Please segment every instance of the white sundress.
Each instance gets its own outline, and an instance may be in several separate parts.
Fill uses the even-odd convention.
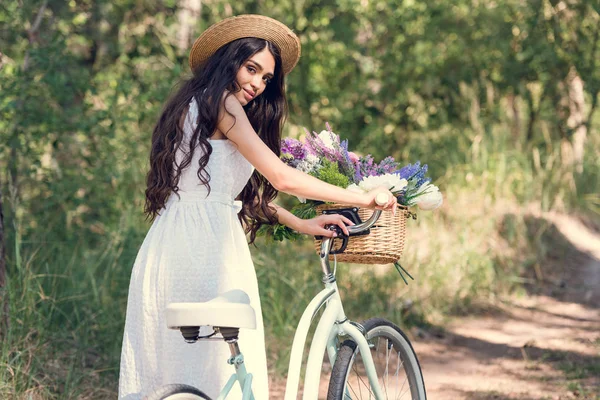
[[[256,275],[246,237],[238,218],[241,203],[234,200],[247,183],[254,169],[229,140],[212,140],[213,151],[207,165],[210,176],[211,193],[207,196],[207,188],[201,184],[197,176],[198,161],[201,156],[201,149],[197,147],[190,166],[183,171],[178,185],[180,198],[171,194],[165,207],[152,225],[140,249],[133,267],[130,284],[120,366],[119,399],[141,399],[162,385],[173,383],[189,384],[203,391],[212,398],[216,398],[235,368],[226,362],[230,355],[228,344],[218,341],[202,341],[192,344],[185,343],[180,331],[167,329],[165,318],[165,307],[172,302],[189,302],[206,301],[228,290],[241,289],[248,293],[257,318],[257,330],[241,329],[239,343],[248,372],[253,374],[253,391],[257,400],[268,399],[268,382],[263,323]],[[197,104],[192,100],[184,126],[185,137],[188,141],[195,126],[198,113]],[[237,383],[228,398],[241,400],[241,392]],[[183,154],[180,150],[177,155],[180,160]]]

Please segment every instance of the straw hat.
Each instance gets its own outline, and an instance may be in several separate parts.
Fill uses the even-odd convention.
[[[296,65],[300,56],[300,42],[297,36],[284,24],[271,18],[259,15],[241,15],[228,18],[209,27],[195,41],[190,52],[189,63],[190,67],[193,71],[224,45],[240,38],[255,37],[267,40],[275,44],[279,49],[281,53],[284,74],[288,74]]]

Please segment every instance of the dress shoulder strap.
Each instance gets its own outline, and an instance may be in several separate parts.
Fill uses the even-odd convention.
[[[186,136],[191,137],[195,128],[197,127],[198,119],[198,104],[193,96],[188,106],[187,114],[185,118],[184,125],[184,132]]]

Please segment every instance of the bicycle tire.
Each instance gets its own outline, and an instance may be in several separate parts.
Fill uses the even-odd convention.
[[[406,335],[392,322],[379,318],[372,318],[362,323],[372,349],[371,353],[377,371],[377,375],[382,391],[387,398],[397,399],[426,400],[426,392],[422,372],[415,352]],[[357,345],[352,339],[344,341],[340,346],[330,378],[327,400],[346,400],[351,399],[374,398]],[[392,383],[396,390],[390,389],[390,363],[395,370]],[[379,355],[383,349],[384,360]],[[401,374],[403,378],[399,383]],[[384,342],[382,347],[382,338]]]
[[[182,384],[168,384],[157,389],[144,399],[151,400],[212,400],[207,395],[193,386]]]

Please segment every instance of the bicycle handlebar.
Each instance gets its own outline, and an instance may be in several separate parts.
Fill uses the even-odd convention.
[[[347,226],[348,232],[351,234],[356,234],[364,231],[371,228],[379,218],[382,212],[382,210],[375,210],[370,218],[366,221],[360,224],[351,226]]]
[[[366,230],[370,229],[379,218],[381,214],[382,210],[375,210],[371,217],[366,221],[360,224],[351,226],[347,226],[348,231],[350,235],[358,234]],[[389,197],[387,193],[378,193],[375,199],[375,203],[380,206],[383,206],[387,204],[389,200]]]
[[[329,261],[329,256],[331,248],[333,244],[333,238],[329,237],[323,237],[322,240],[320,252],[320,258],[322,270],[324,275],[323,280],[324,283],[330,283],[335,281],[335,276],[331,272]],[[369,219],[366,221],[357,225],[347,226],[347,228],[350,234],[356,234],[371,228],[378,220],[383,210],[375,210]],[[334,224],[332,227],[336,227]]]

